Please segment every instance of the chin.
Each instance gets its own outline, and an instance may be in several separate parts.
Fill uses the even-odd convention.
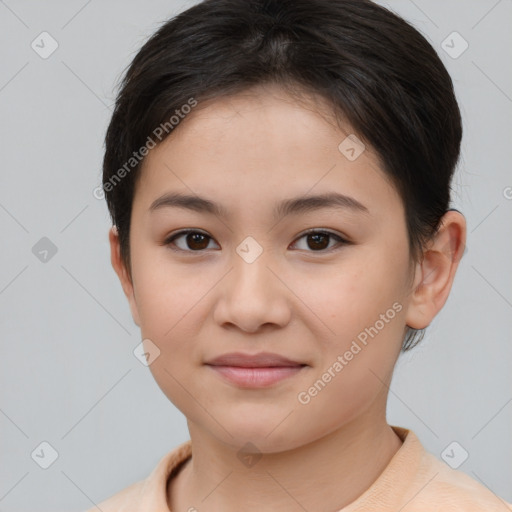
[[[232,409],[232,415],[224,416],[214,416],[226,430],[220,428],[216,425],[210,425],[220,436],[220,440],[238,451],[249,443],[255,446],[260,453],[277,453],[296,448],[308,442],[306,432],[300,430],[296,420],[292,419],[293,413],[286,419],[288,413],[293,410],[291,406],[283,416],[284,408],[280,408],[280,414],[276,415],[275,412],[267,414],[254,408],[253,412],[244,414]]]

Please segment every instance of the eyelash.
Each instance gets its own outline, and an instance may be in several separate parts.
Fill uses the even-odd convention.
[[[297,241],[306,236],[312,234],[324,234],[329,236],[338,240],[338,247],[335,246],[328,249],[316,250],[309,250],[305,252],[318,253],[329,253],[340,249],[342,246],[351,244],[350,242],[339,235],[327,230],[325,230],[314,228],[304,232],[295,240]],[[195,234],[199,234],[203,235],[213,241],[213,238],[201,231],[194,229],[185,229],[177,232],[168,237],[164,242],[163,245],[168,246],[171,250],[184,253],[196,253],[200,254],[205,252],[207,249],[195,250],[188,250],[172,247],[174,241],[178,238],[192,233]]]

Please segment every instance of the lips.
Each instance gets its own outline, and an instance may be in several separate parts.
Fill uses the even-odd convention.
[[[263,388],[271,386],[300,373],[308,365],[287,358],[278,354],[270,353],[266,352],[253,355],[240,353],[223,354],[205,363],[209,367],[226,382],[233,384],[240,388]]]
[[[230,353],[219,356],[207,362],[206,364],[214,366],[231,366],[247,368],[281,367],[287,367],[304,366],[304,364],[296,361],[291,360],[283,356],[276,354],[267,352],[251,355],[238,352]]]

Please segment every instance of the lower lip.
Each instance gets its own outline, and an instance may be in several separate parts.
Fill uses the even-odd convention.
[[[305,366],[269,367],[239,367],[229,366],[207,365],[223,377],[230,382],[242,387],[249,388],[261,388],[270,386],[278,382],[295,375],[302,370]]]

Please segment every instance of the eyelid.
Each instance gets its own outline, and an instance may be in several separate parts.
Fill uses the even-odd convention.
[[[325,233],[339,238],[345,242],[349,244],[349,240],[343,235],[328,228],[323,228],[319,227],[317,228],[310,228],[302,232],[298,235],[297,236],[296,240],[304,236],[305,235],[312,233],[314,234],[319,233]]]
[[[309,234],[318,234],[318,233],[331,235],[330,236],[338,239],[338,243],[334,246],[328,249],[316,251],[305,251],[312,254],[318,253],[319,254],[325,254],[330,253],[337,250],[341,248],[341,246],[349,245],[351,242],[344,236],[327,228],[309,228],[298,235],[292,243],[292,245],[305,236]]]
[[[305,252],[323,254],[332,252],[340,248],[340,246],[349,245],[351,242],[346,237],[326,228],[310,228],[298,234],[291,245],[295,244],[300,239],[309,234],[327,234],[339,240],[338,241],[337,245],[328,249],[316,251],[307,251]],[[206,249],[194,251],[192,250],[188,250],[172,247],[172,243],[175,239],[190,233],[196,233],[203,234],[211,240],[216,241],[213,237],[203,230],[196,228],[186,228],[172,233],[163,241],[162,245],[170,247],[173,250],[177,252],[187,253],[202,254],[208,252]]]
[[[182,236],[186,235],[190,233],[198,233],[203,235],[212,240],[214,240],[214,238],[206,232],[198,228],[186,228],[172,233],[163,240],[162,245],[169,247],[172,250],[176,252],[196,254],[203,254],[207,252],[206,250],[192,251],[194,250],[186,250],[175,247],[171,247],[174,240]]]

